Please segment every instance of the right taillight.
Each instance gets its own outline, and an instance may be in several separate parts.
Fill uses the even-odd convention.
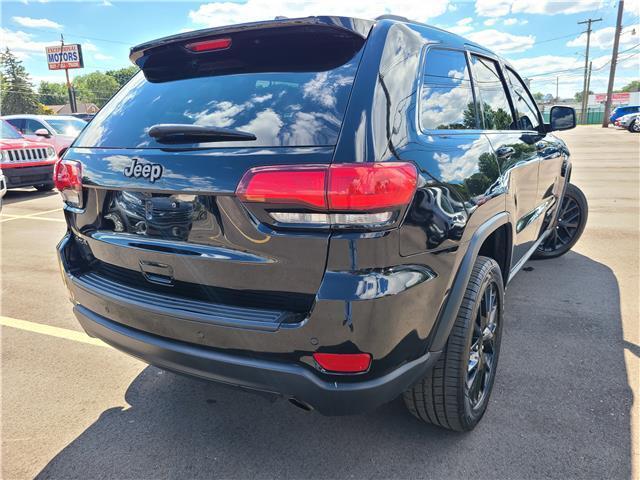
[[[69,205],[76,208],[82,208],[83,204],[82,185],[82,167],[80,162],[69,160],[60,160],[55,165],[53,178],[55,186],[59,191],[64,201]]]
[[[243,202],[269,204],[269,215],[279,224],[290,224],[324,226],[379,226],[393,223],[400,211],[409,204],[415,192],[417,183],[417,170],[413,164],[404,162],[380,162],[382,163],[353,164],[309,165],[256,167],[246,172],[237,188],[236,193]]]

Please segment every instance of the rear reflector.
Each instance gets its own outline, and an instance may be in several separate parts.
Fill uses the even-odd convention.
[[[314,353],[313,358],[322,369],[329,372],[346,373],[358,373],[367,371],[371,363],[371,355],[367,353],[349,354],[319,353]]]
[[[60,160],[55,165],[53,178],[55,186],[59,191],[65,202],[72,207],[82,208],[83,197],[82,194],[82,167],[80,162],[69,160]]]
[[[221,38],[196,42],[185,45],[185,48],[191,51],[196,52],[203,52],[228,49],[231,45],[231,38]]]
[[[246,172],[239,184],[236,193],[240,199],[246,202],[256,202],[307,206],[323,210],[345,212],[362,212],[389,209],[405,206],[412,200],[417,184],[417,172],[414,164],[399,162],[379,162],[381,163],[284,166],[258,167]]]

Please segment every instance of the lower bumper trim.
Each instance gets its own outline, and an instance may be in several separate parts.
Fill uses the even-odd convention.
[[[395,398],[424,375],[437,359],[439,352],[430,352],[419,358],[404,364],[393,371],[379,378],[358,382],[327,382],[301,365],[238,356],[183,342],[168,339],[130,328],[101,316],[80,305],[75,305],[74,312],[85,331],[91,336],[99,338],[113,347],[158,367],[184,374],[222,383],[280,394],[306,403],[325,415],[340,415],[368,412]]]

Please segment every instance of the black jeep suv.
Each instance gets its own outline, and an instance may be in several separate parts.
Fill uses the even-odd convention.
[[[474,428],[486,409],[497,366],[503,322],[504,287],[530,256],[551,257],[567,252],[582,234],[588,210],[583,194],[568,183],[572,167],[565,144],[549,132],[575,126],[573,109],[555,106],[546,125],[523,80],[507,62],[482,47],[438,29],[396,18],[371,21],[338,17],[315,17],[244,24],[180,34],[133,47],[130,58],[142,70],[95,116],[57,166],[54,178],[64,200],[68,231],[57,250],[76,315],[86,332],[125,352],[164,369],[238,386],[281,394],[297,406],[333,415],[368,411],[402,394],[411,412],[423,420],[458,431]]]

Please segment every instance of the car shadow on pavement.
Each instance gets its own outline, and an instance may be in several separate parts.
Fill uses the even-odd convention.
[[[632,396],[625,370],[618,284],[610,268],[572,251],[560,259],[530,262],[507,289],[506,320],[498,376],[487,414],[474,432],[458,434],[424,424],[409,415],[399,399],[370,414],[345,417],[325,417],[297,409],[285,401],[174,375],[149,366],[130,385],[126,394],[127,408],[111,408],[49,462],[36,478],[170,478],[470,478],[630,478],[630,411]]]
[[[31,189],[8,190],[2,200],[3,205],[8,205],[28,200],[48,197],[53,195],[57,195],[57,190],[51,190],[42,192],[35,189],[36,188]]]

